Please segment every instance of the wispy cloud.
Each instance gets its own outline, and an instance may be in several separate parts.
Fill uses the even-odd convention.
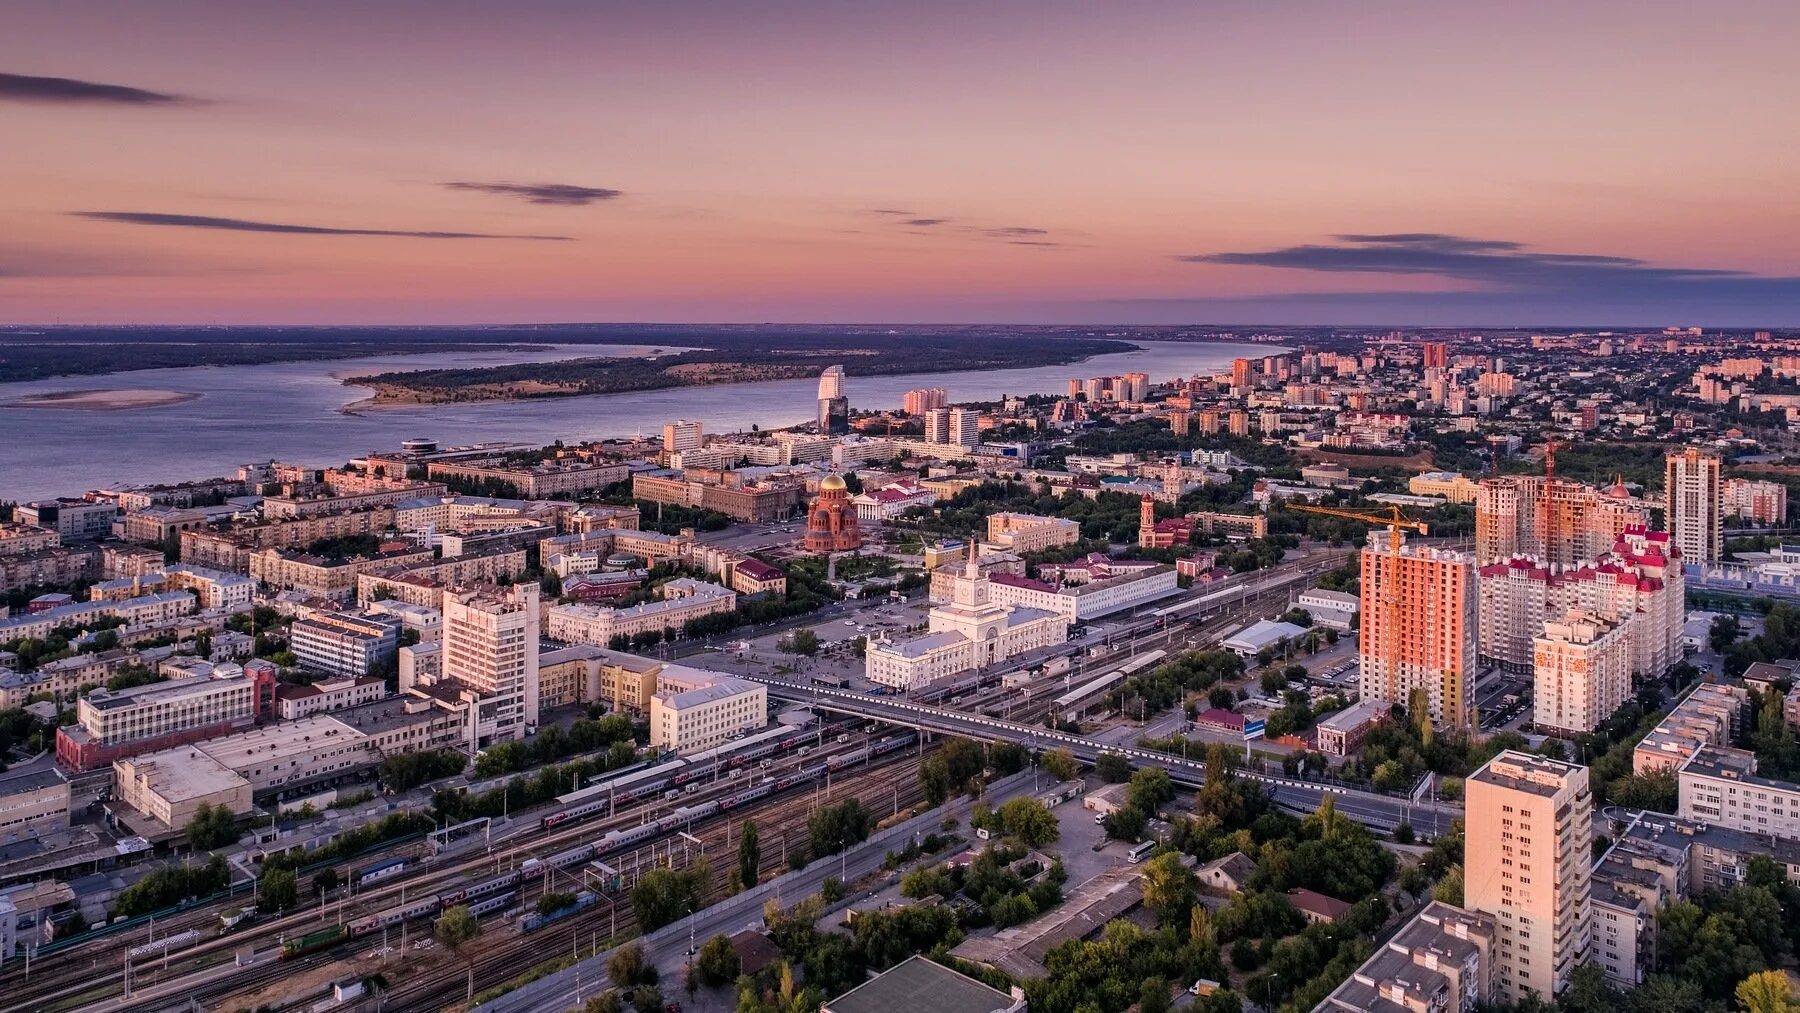
[[[544,183],[524,184],[505,182],[484,182],[454,181],[441,184],[448,189],[504,196],[520,199],[533,204],[563,206],[586,206],[597,202],[613,200],[623,195],[621,190],[582,186],[570,184]]]
[[[182,95],[132,87],[66,78],[34,76],[0,73],[0,100],[43,103],[124,105],[131,106],[167,106],[203,104],[202,100]]]
[[[870,214],[889,216],[909,217],[913,216],[915,212],[905,210],[882,208],[869,209]]]
[[[77,211],[69,214],[91,220],[128,224],[246,232],[303,235],[384,237],[431,239],[498,239],[544,241],[571,241],[573,237],[553,235],[506,234],[452,231],[423,231],[319,226],[265,222],[235,218],[150,212],[99,211]]]
[[[1610,289],[1748,276],[1744,271],[1656,266],[1635,258],[1605,255],[1534,252],[1517,243],[1432,233],[1338,234],[1335,244],[1310,244],[1259,251],[1181,255],[1175,258],[1185,262],[1280,268],[1315,272],[1434,276],[1508,289],[1554,291],[1599,287]]]
[[[996,226],[984,225],[949,216],[927,216],[911,211],[889,208],[868,208],[865,213],[890,219],[896,228],[914,235],[939,235],[998,240],[1010,245],[1046,248],[1061,247],[1067,244],[1038,238],[1050,235],[1047,229],[1023,226]]]
[[[908,226],[919,227],[931,227],[941,225],[948,223],[951,219],[943,218],[935,218],[921,217],[904,220],[901,224]]]
[[[1001,228],[986,228],[981,230],[982,234],[989,237],[1013,239],[1047,235],[1049,230],[1030,227],[1003,227]]]

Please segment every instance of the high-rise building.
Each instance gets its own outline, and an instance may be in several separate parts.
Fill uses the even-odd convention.
[[[1627,527],[1648,527],[1649,511],[1629,498],[1578,483],[1535,476],[1508,476],[1482,480],[1476,494],[1476,557],[1483,564],[1523,555],[1551,563],[1576,565],[1611,549]]]
[[[442,677],[481,698],[470,737],[470,748],[480,750],[498,742],[521,739],[535,730],[539,707],[539,650],[540,636],[539,585],[535,582],[516,584],[508,588],[446,589],[443,600]]]
[[[935,407],[924,412],[924,434],[926,442],[934,444],[950,444],[950,409],[943,407]]]
[[[1084,380],[1084,392],[1088,403],[1097,403],[1104,399],[1108,389],[1107,378],[1099,377],[1095,377]]]
[[[947,415],[947,437],[944,442],[967,447],[977,446],[980,442],[979,430],[980,414],[977,410],[964,408],[950,408]]]
[[[1432,720],[1461,726],[1468,718],[1470,682],[1476,673],[1477,576],[1473,558],[1463,553],[1406,544],[1402,535],[1398,552],[1392,551],[1393,529],[1372,530],[1369,545],[1361,553],[1362,635],[1360,639],[1361,697],[1410,706],[1416,692],[1423,692]]]
[[[669,453],[677,453],[700,448],[703,442],[703,430],[701,421],[684,419],[665,424],[663,428],[663,450]]]
[[[822,435],[840,435],[849,432],[849,407],[845,389],[845,374],[842,365],[836,365],[825,368],[819,380],[818,395],[817,430]]]
[[[1253,380],[1253,362],[1247,358],[1234,358],[1232,368],[1232,387],[1246,391],[1251,388]]]
[[[1249,414],[1245,411],[1231,411],[1228,416],[1228,426],[1230,434],[1234,436],[1248,436],[1250,432]]]
[[[1171,412],[1169,416],[1172,433],[1177,436],[1185,436],[1189,434],[1191,427],[1191,414],[1186,410],[1177,409]]]
[[[1141,372],[1133,372],[1122,375],[1122,389],[1119,396],[1121,400],[1132,402],[1143,402],[1148,395],[1149,387],[1149,379],[1148,374]]]
[[[1776,482],[1731,478],[1724,481],[1721,488],[1722,512],[1725,517],[1736,517],[1751,524],[1778,525],[1785,523],[1787,511],[1787,487]]]
[[[1588,768],[1507,749],[1465,780],[1464,908],[1493,917],[1497,930],[1493,1000],[1517,1002],[1530,991],[1547,1000],[1561,992],[1574,969],[1585,960],[1589,944],[1592,807]]]
[[[1629,621],[1580,610],[1570,610],[1561,619],[1544,622],[1542,633],[1534,640],[1534,722],[1539,729],[1581,734],[1591,731],[1626,703],[1631,691],[1631,646],[1628,629]]]
[[[947,391],[943,388],[910,389],[903,395],[903,409],[906,414],[913,416],[923,416],[928,410],[947,407]]]
[[[1441,342],[1428,342],[1423,345],[1422,351],[1424,368],[1447,368],[1449,363],[1448,344]]]
[[[1688,448],[1667,454],[1665,461],[1665,500],[1666,526],[1686,562],[1711,562],[1723,555],[1721,459],[1716,453],[1695,448]]]

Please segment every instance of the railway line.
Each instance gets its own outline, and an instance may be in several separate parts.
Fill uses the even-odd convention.
[[[133,966],[130,971],[133,991],[172,977],[218,966],[240,950],[264,951],[282,946],[285,940],[339,924],[349,926],[401,907],[416,907],[441,891],[450,892],[471,880],[517,873],[535,855],[565,854],[612,834],[636,833],[684,808],[692,808],[744,794],[754,777],[720,777],[708,783],[687,782],[672,795],[650,795],[648,807],[631,808],[609,815],[590,812],[583,819],[545,824],[566,806],[545,807],[546,815],[520,819],[518,835],[493,848],[435,862],[421,861],[424,844],[416,842],[386,854],[410,861],[405,877],[378,880],[370,888],[288,914],[255,922],[234,934],[221,931],[220,914],[249,901],[248,892],[221,903],[203,905],[155,922],[158,938],[192,930],[204,936],[199,943],[169,954],[148,970]],[[146,940],[135,932],[97,940],[85,947],[40,960],[28,977],[18,964],[0,979],[9,996],[5,1010],[47,1010],[73,1008],[75,1000],[121,993],[126,980],[125,949]],[[820,735],[817,753],[784,757],[750,769],[774,782],[810,766],[828,765],[857,751],[865,736],[859,733],[843,743]],[[667,832],[639,835],[626,848],[633,865],[654,863],[659,842],[679,829],[671,825]],[[702,817],[675,820],[683,826]],[[424,918],[422,908],[413,917]]]

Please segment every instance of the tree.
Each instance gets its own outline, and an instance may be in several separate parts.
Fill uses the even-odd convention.
[[[1665,813],[1673,813],[1678,803],[1678,786],[1673,767],[1653,770],[1640,774],[1631,774],[1613,781],[1606,791],[1611,802],[1627,808]]]
[[[617,992],[608,991],[592,997],[585,1003],[581,1013],[623,1013],[623,1004]]]
[[[186,828],[186,838],[191,848],[197,851],[209,851],[235,842],[239,836],[236,830],[236,816],[228,806],[222,805],[216,807],[201,802]]]
[[[1162,767],[1149,766],[1137,770],[1131,777],[1127,795],[1128,805],[1143,810],[1146,814],[1155,812],[1161,805],[1173,799],[1175,794],[1173,783],[1167,771]]]
[[[1741,626],[1735,615],[1717,615],[1712,622],[1709,631],[1709,645],[1714,653],[1723,653],[1741,636]]]
[[[1461,906],[1463,902],[1464,886],[1464,873],[1461,865],[1452,867],[1432,890],[1432,895],[1435,900],[1456,906]]]
[[[1040,759],[1045,772],[1059,781],[1070,781],[1079,776],[1079,766],[1069,749],[1059,747],[1045,752]]]
[[[1737,985],[1734,994],[1738,1003],[1746,1013],[1792,1013],[1797,1008],[1791,997],[1786,976],[1782,971],[1767,970],[1750,975]]]
[[[291,869],[277,867],[266,869],[260,878],[258,886],[258,910],[268,913],[290,910],[298,905],[298,894],[297,877]]]
[[[433,939],[465,962],[467,974],[466,1000],[473,1000],[473,963],[476,951],[467,945],[481,935],[482,927],[467,905],[458,905],[445,910],[433,923]]]
[[[641,983],[655,981],[655,971],[641,942],[633,941],[620,947],[607,959],[606,966],[608,977],[619,990],[627,990]]]
[[[1186,920],[1197,896],[1197,887],[1194,874],[1182,864],[1180,853],[1169,851],[1150,859],[1144,866],[1142,877],[1142,892],[1145,905],[1157,914],[1160,923],[1164,925],[1179,925]]]
[[[339,886],[341,881],[340,876],[336,869],[332,867],[327,867],[314,874],[312,882],[312,889],[315,896],[321,896]]]
[[[672,922],[698,905],[701,892],[710,875],[706,859],[701,859],[688,869],[679,871],[665,868],[653,869],[643,875],[632,889],[630,898],[634,913],[642,929],[647,932]]]
[[[754,820],[748,820],[743,824],[738,847],[738,873],[740,885],[746,889],[755,886],[759,879],[760,851],[758,829]]]
[[[1131,778],[1131,764],[1122,754],[1102,753],[1096,758],[1095,771],[1101,778],[1109,783],[1123,783]]]
[[[1036,799],[1024,796],[1011,799],[1001,805],[996,813],[1001,828],[1029,847],[1038,848],[1053,842],[1060,837],[1060,829],[1057,819],[1045,805]]]
[[[820,646],[816,633],[810,629],[798,629],[783,637],[778,643],[778,649],[785,653],[809,657],[817,654]]]
[[[721,933],[710,938],[700,947],[695,966],[700,982],[712,986],[718,986],[735,980],[739,975],[741,967],[739,958],[727,937]]]

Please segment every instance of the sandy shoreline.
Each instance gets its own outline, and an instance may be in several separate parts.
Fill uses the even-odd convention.
[[[87,389],[36,393],[1,402],[0,407],[92,411],[121,411],[168,406],[197,400],[202,396],[197,393],[163,390],[117,389]]]

